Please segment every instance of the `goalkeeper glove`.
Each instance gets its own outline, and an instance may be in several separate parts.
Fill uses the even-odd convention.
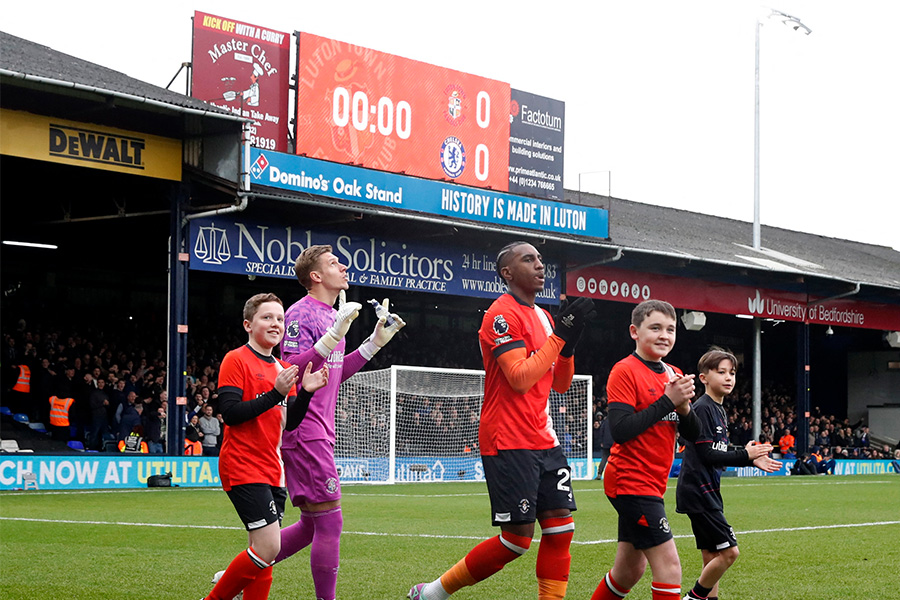
[[[588,298],[580,297],[569,302],[567,298],[560,306],[556,320],[556,326],[553,333],[565,341],[566,343],[560,354],[564,356],[572,356],[576,345],[584,329],[586,321],[594,306],[593,301]]]
[[[375,309],[378,320],[372,334],[360,347],[360,352],[368,361],[385,345],[393,338],[396,333],[407,324],[395,313],[389,313],[389,301],[386,297],[380,305],[376,300],[370,300],[369,302]]]
[[[334,323],[330,326],[324,335],[315,343],[314,348],[323,358],[327,358],[337,345],[344,337],[348,331],[352,322],[358,315],[359,311],[362,307],[360,303],[354,302],[346,302],[346,295],[344,290],[341,290],[339,295],[338,308]]]

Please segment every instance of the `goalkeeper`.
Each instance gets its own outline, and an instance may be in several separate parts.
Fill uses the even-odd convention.
[[[302,510],[299,522],[281,530],[281,548],[275,562],[280,561],[311,545],[310,565],[317,600],[334,600],[339,562],[339,547],[343,521],[341,509],[341,487],[334,459],[335,433],[335,410],[340,384],[361,369],[406,324],[397,314],[389,314],[393,322],[386,324],[387,316],[379,317],[372,334],[354,351],[345,357],[345,335],[362,307],[358,302],[345,302],[345,292],[349,286],[346,266],[333,254],[331,245],[316,245],[306,248],[297,258],[294,268],[298,280],[308,293],[285,312],[285,333],[281,346],[282,358],[289,363],[303,366],[312,361],[314,371],[328,364],[328,384],[313,395],[305,418],[295,430],[284,432],[281,449],[288,491],[292,504]],[[382,305],[387,313],[388,303],[386,298]],[[332,307],[339,300],[337,311]]]
[[[560,599],[565,596],[571,559],[569,549],[574,531],[572,513],[576,508],[571,487],[571,473],[549,415],[549,395],[551,387],[562,394],[569,388],[574,373],[573,352],[594,302],[583,297],[560,306],[555,327],[548,312],[534,304],[536,295],[543,290],[545,273],[541,256],[532,244],[516,241],[500,250],[495,267],[510,291],[496,300],[486,312],[478,335],[485,369],[485,392],[479,432],[479,440],[491,506],[493,526],[500,526],[501,534],[479,544],[436,581],[414,585],[407,597],[413,600],[444,600],[456,591],[490,577],[529,549],[537,520],[542,530],[536,565],[539,600]]]

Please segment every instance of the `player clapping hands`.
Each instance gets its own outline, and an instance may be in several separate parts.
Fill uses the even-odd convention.
[[[768,456],[769,453],[773,451],[773,446],[769,443],[759,443],[755,441],[750,441],[745,447],[749,458],[754,466],[765,472],[771,473],[776,471],[781,468],[782,463]]]

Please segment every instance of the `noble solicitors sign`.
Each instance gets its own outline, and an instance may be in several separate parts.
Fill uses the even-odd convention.
[[[305,248],[315,244],[329,244],[342,263],[347,265],[351,284],[371,287],[489,298],[495,298],[507,290],[495,272],[494,258],[481,253],[445,245],[434,245],[406,242],[400,239],[378,235],[350,235],[326,229],[314,230],[298,226],[252,222],[233,216],[192,219],[190,229],[190,269],[247,275],[295,278],[293,267],[297,257]],[[545,265],[545,289],[537,298],[541,304],[559,304],[560,274],[556,263],[548,261]]]

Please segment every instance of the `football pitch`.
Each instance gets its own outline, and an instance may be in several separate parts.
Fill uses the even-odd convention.
[[[0,496],[0,597],[8,600],[54,598],[94,600],[130,598],[199,600],[211,589],[210,578],[246,546],[246,536],[225,493],[215,489],[156,488],[136,490],[3,492]],[[727,517],[737,533],[742,555],[721,582],[720,597],[724,600],[887,600],[900,598],[900,544],[900,476],[725,478],[722,485]],[[345,486],[344,491],[344,528],[338,596],[341,600],[383,599],[402,600],[412,584],[433,580],[479,542],[499,532],[491,527],[484,483],[425,483],[387,486]],[[588,600],[603,575],[611,567],[615,551],[616,517],[598,481],[576,481],[576,528],[567,598]],[[537,597],[534,569],[537,539],[528,553],[488,580],[454,594],[455,599],[519,600]],[[272,600],[312,600],[314,596],[308,562],[309,548],[275,567]],[[682,562],[684,594],[698,577],[701,564],[686,517],[674,512],[674,479],[670,479],[665,503]],[[627,598],[650,599],[650,569]],[[285,524],[296,522],[300,511],[288,507]]]

